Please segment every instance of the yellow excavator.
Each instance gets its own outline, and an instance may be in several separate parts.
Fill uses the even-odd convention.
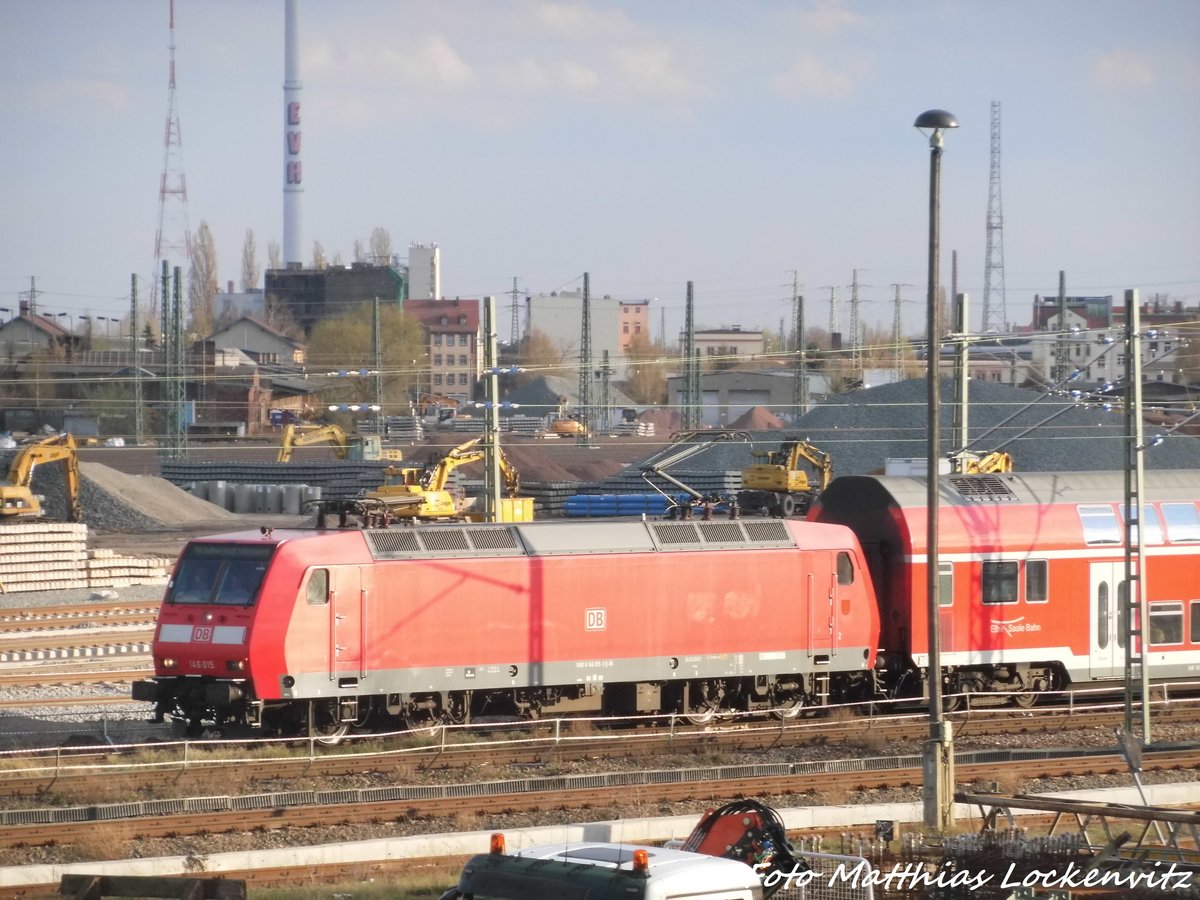
[[[385,470],[385,483],[375,490],[366,493],[363,498],[369,503],[381,504],[392,519],[407,518],[420,520],[465,518],[467,502],[460,492],[448,489],[447,485],[451,472],[462,466],[485,459],[485,450],[479,446],[483,437],[477,437],[450,450],[439,459],[423,468],[389,467]],[[498,447],[500,469],[508,497],[516,502],[526,498],[517,498],[520,487],[519,473]],[[502,509],[500,521],[517,520],[506,517]]]
[[[950,456],[952,474],[993,474],[1006,473],[1014,471],[1014,460],[1008,452],[998,450],[985,453],[980,453],[964,450]]]
[[[79,475],[75,439],[68,433],[61,433],[44,438],[21,448],[11,462],[7,482],[0,485],[0,521],[42,516],[44,512],[40,498],[32,492],[31,483],[34,470],[38,465],[49,462],[61,461],[65,463],[65,475],[64,479],[70,520],[74,522],[82,521],[83,515],[79,499]]]
[[[828,487],[834,476],[829,455],[806,440],[784,442],[779,449],[770,451],[752,451],[752,458],[759,460],[742,471],[742,487],[737,496],[739,506],[746,511],[760,511],[776,517],[787,517],[804,514],[817,495]],[[805,462],[816,478],[814,480],[802,466]]]
[[[343,460],[381,460],[400,461],[404,458],[400,450],[383,448],[381,438],[377,435],[349,435],[336,424],[314,428],[305,428],[290,424],[284,428],[282,441],[276,461],[282,463],[290,462],[293,450],[297,447],[325,444],[332,445],[337,458]]]

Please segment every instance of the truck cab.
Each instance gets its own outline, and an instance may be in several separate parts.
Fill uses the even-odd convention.
[[[504,851],[502,835],[493,835],[492,852],[473,857],[463,868],[458,885],[442,895],[441,900],[763,900],[763,885],[753,868],[741,862],[679,850],[623,844],[591,842],[538,846],[509,854]]]

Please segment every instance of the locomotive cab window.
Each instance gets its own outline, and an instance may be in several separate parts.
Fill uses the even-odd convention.
[[[837,575],[837,583],[840,585],[850,585],[854,583],[854,569],[852,559],[849,553],[840,550],[837,555],[836,563]]]
[[[1026,567],[1025,582],[1027,603],[1048,603],[1048,564],[1046,560],[1026,560]]]
[[[253,606],[275,545],[210,544],[194,543],[186,548],[181,559],[178,574],[169,587],[165,602],[181,604],[209,604]]]
[[[1163,503],[1162,508],[1163,517],[1166,522],[1168,540],[1173,543],[1188,542],[1200,542],[1200,516],[1194,503]]]
[[[306,595],[307,603],[311,605],[323,605],[328,603],[329,573],[327,569],[314,569],[309,576],[306,589]]]
[[[1164,602],[1151,604],[1149,611],[1149,627],[1150,644],[1154,646],[1183,644],[1183,602]]]
[[[1078,511],[1083,528],[1085,543],[1089,544],[1117,544],[1122,542],[1121,532],[1114,509],[1108,505],[1080,505]]]
[[[981,582],[982,601],[986,605],[1012,604],[1018,602],[1018,584],[1019,562],[1014,561],[984,561],[982,565]]]

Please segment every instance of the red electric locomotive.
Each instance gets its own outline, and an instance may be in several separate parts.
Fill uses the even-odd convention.
[[[271,732],[337,736],[351,727],[417,720],[464,721],[490,715],[536,716],[544,710],[565,713],[677,712],[701,723],[726,710],[762,710],[791,716],[805,707],[870,694],[879,630],[876,601],[858,542],[845,526],[770,519],[720,521],[620,522],[555,522],[241,532],[190,541],[180,556],[161,607],[153,649],[156,678],[134,685],[134,698],[155,702],[157,714],[184,720],[193,733],[206,726],[260,726]]]
[[[1035,703],[1038,693],[1080,684],[1122,682],[1125,668],[1125,634],[1121,616],[1126,594],[1125,570],[1124,477],[1121,472],[945,476],[939,482],[940,655],[947,695],[963,692],[1002,692],[1020,706]],[[840,477],[823,493],[809,515],[812,520],[845,524],[859,536],[879,598],[881,631],[878,671],[880,693],[896,696],[921,695],[928,661],[927,572],[927,481],[920,478]],[[1143,536],[1146,558],[1143,582],[1149,609],[1145,661],[1155,679],[1195,678],[1200,669],[1200,471],[1151,471],[1145,475]]]

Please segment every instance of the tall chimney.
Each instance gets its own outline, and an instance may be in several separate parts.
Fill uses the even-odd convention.
[[[297,28],[297,0],[285,0],[285,66],[284,97],[285,125],[284,162],[283,251],[285,266],[301,265],[301,195],[303,190],[301,150],[301,112]]]

